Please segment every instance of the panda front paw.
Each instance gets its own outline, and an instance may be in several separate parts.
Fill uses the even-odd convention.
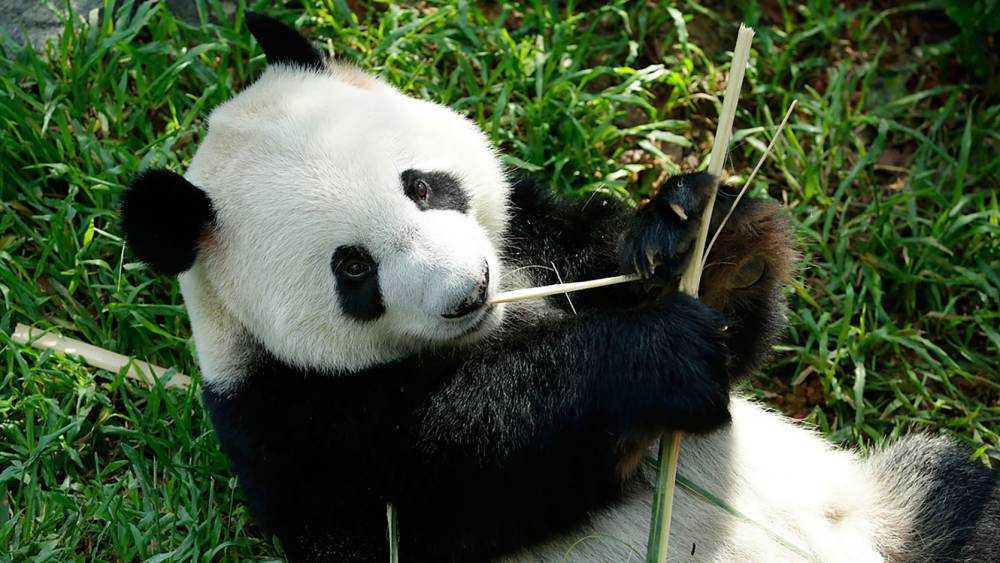
[[[673,323],[686,323],[685,332],[689,335],[686,365],[694,368],[682,376],[683,388],[694,393],[689,397],[692,410],[678,426],[683,430],[696,433],[710,431],[730,421],[729,402],[732,382],[731,367],[729,320],[719,311],[681,292],[675,292],[665,299],[674,314]]]
[[[715,178],[706,172],[674,176],[665,183],[651,200],[638,209],[628,223],[619,244],[619,255],[624,272],[633,271],[652,281],[666,283],[675,279],[686,265],[698,230],[700,217],[710,194]]]
[[[662,430],[681,430],[687,432],[706,432],[725,424],[731,418],[728,408],[731,387],[728,320],[722,313],[692,297],[680,292],[672,292],[648,306],[647,312],[656,317],[643,344],[663,350],[654,356],[660,364],[649,371],[650,378],[640,400],[647,400],[649,418],[644,419],[645,423]]]

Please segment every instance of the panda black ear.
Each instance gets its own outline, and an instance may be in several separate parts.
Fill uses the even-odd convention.
[[[162,274],[175,275],[187,270],[194,264],[200,240],[215,218],[212,202],[206,193],[177,174],[166,170],[149,170],[137,177],[123,195],[121,204],[122,224],[129,245],[139,259],[145,262]]]
[[[320,70],[324,68],[323,58],[317,50],[300,34],[296,30],[274,18],[247,11],[245,19],[248,29],[260,45],[269,64],[290,64]]]

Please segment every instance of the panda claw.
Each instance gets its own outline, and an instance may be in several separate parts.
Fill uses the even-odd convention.
[[[711,192],[710,188],[715,183],[715,178],[708,173],[689,173],[670,177],[653,198],[660,202],[661,209],[668,209],[683,222],[687,223],[692,216],[699,214],[704,207]]]
[[[651,246],[646,246],[645,251],[645,268],[647,277],[653,277],[657,267],[661,264],[661,260],[659,258],[659,250]]]
[[[681,205],[675,202],[669,202],[669,208],[683,221],[688,221],[688,216],[685,211]]]

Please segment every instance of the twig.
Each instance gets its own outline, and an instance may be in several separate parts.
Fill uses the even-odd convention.
[[[559,284],[564,284],[563,280],[553,260],[550,263],[555,274]],[[571,298],[567,292],[565,295],[568,304],[574,316],[578,314],[576,309],[573,303]]]
[[[611,285],[637,281],[642,278],[637,274],[628,274],[586,281],[556,284],[531,288],[526,288],[498,293],[489,303],[494,304],[536,299],[550,296]]]
[[[675,432],[668,438],[660,438],[657,487],[654,502],[647,557],[647,563],[665,563],[667,559],[673,496],[681,436],[681,432]],[[722,171],[726,153],[732,134],[732,128],[749,54],[750,47],[754,33],[752,29],[741,24],[733,56],[730,73],[707,171],[718,179]],[[711,216],[718,186],[716,180],[711,189],[711,193],[702,215],[699,230],[689,263],[681,278],[679,290],[697,298],[702,270],[702,264]]]
[[[793,99],[785,114],[766,148],[738,194],[729,210],[720,223],[705,249],[701,267],[703,270],[705,266],[714,244],[742,198],[748,190],[757,173],[775,145],[777,140],[780,136],[798,101]]]
[[[28,344],[42,350],[51,350],[65,354],[79,356],[89,365],[114,373],[120,372],[123,368],[128,367],[125,375],[153,387],[168,370],[162,367],[150,364],[77,340],[22,324],[17,324],[11,340],[19,344]],[[185,389],[189,387],[191,382],[189,377],[176,371],[169,379],[162,382],[165,387]]]

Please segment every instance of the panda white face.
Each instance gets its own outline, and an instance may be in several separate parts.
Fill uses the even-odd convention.
[[[185,177],[210,197],[215,216],[213,228],[201,243],[197,262],[180,277],[201,352],[210,333],[231,332],[232,326],[199,331],[199,325],[216,325],[227,315],[278,358],[301,367],[349,371],[388,361],[433,345],[475,340],[500,325],[503,309],[485,304],[497,290],[502,273],[498,251],[506,222],[507,182],[493,150],[482,132],[470,121],[442,106],[408,97],[352,67],[338,66],[320,72],[275,64],[256,83],[212,113],[207,134]]]

